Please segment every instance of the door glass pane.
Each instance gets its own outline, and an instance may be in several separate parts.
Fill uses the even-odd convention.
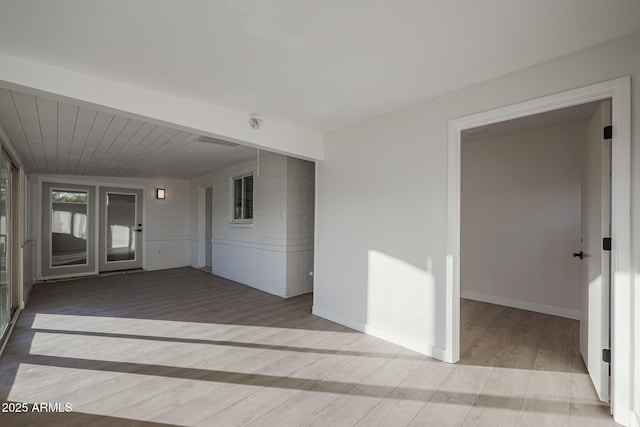
[[[0,336],[4,333],[9,323],[11,303],[9,261],[9,253],[10,244],[9,239],[10,223],[9,218],[11,194],[10,193],[10,176],[11,170],[9,161],[4,156],[0,156]]]
[[[107,233],[107,262],[130,260],[135,260],[136,206],[136,196],[132,194],[107,193],[107,217],[106,221]]]
[[[51,216],[51,266],[80,265],[87,263],[87,192],[81,191],[59,190],[51,190],[52,209]]]

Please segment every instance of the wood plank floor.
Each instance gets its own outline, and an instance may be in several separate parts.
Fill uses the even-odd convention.
[[[608,415],[608,408],[598,402],[576,351],[577,329],[574,321],[470,301],[462,301],[463,358],[458,365],[446,364],[311,315],[311,295],[285,300],[194,269],[178,269],[117,275],[36,285],[0,360],[0,399],[4,402],[71,403],[72,413],[0,413],[1,426],[112,426],[127,425],[276,426],[321,425],[342,426],[577,425],[615,425]]]

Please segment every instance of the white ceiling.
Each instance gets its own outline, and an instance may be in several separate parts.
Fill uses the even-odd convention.
[[[589,46],[640,31],[640,0],[397,0],[189,0],[181,1],[159,0],[0,0],[0,53],[159,92],[323,132],[334,130],[390,111]],[[212,168],[212,162],[230,162],[219,152],[230,147],[206,147],[188,143],[192,135],[122,117],[70,105],[26,96],[11,108],[4,91],[0,120],[25,155],[29,170],[64,173],[191,176]],[[81,152],[76,143],[90,122],[95,125]],[[240,148],[232,152],[240,158],[249,154]],[[155,137],[152,150],[141,150]],[[16,117],[24,119],[17,128]]]
[[[200,142],[197,135],[96,110],[25,94],[0,88],[0,122],[16,148],[28,171],[33,173],[106,176],[137,177],[191,178],[204,175],[214,170],[256,158],[256,149],[240,146],[231,146],[227,143]]]

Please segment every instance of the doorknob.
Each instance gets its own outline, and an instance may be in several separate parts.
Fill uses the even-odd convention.
[[[137,232],[142,232],[142,229],[141,224],[138,224],[138,228],[136,229],[133,230]]]
[[[581,252],[576,252],[572,254],[573,257],[577,257],[581,259],[583,259],[584,255],[583,251],[579,251]]]

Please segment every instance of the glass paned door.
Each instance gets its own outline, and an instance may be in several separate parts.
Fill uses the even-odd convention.
[[[109,271],[142,268],[142,258],[140,249],[142,241],[142,190],[109,188],[100,188],[101,207],[100,228],[100,271]]]
[[[95,186],[90,186],[64,183],[42,182],[42,222],[41,273],[43,278],[66,276],[71,276],[96,272],[95,264]]]
[[[54,188],[51,192],[52,205],[51,214],[51,267],[78,265],[87,265],[88,235],[87,223],[88,205],[88,191],[58,190]]]
[[[11,293],[10,250],[11,244],[10,240],[11,230],[10,214],[11,210],[11,162],[2,154],[0,157],[0,337],[3,336],[10,322],[12,297]]]

